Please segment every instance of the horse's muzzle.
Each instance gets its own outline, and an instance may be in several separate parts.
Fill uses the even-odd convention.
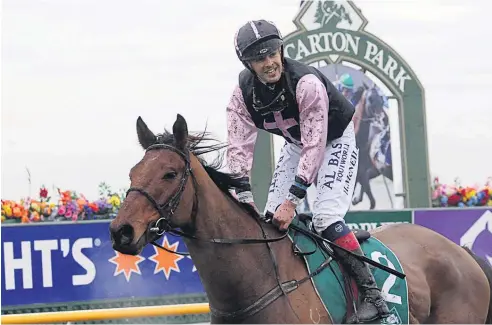
[[[131,225],[127,224],[123,224],[117,228],[110,227],[110,235],[113,249],[120,252],[124,254],[133,255],[137,255],[141,250],[135,242],[134,244],[134,233],[135,233],[134,229]]]

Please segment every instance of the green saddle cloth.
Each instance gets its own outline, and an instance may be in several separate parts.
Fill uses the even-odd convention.
[[[350,297],[354,294],[358,295],[357,291],[348,288],[355,288],[353,281],[345,281],[349,277],[342,273],[339,264],[335,261],[323,249],[316,249],[316,244],[307,236],[290,228],[288,236],[295,244],[298,251],[305,253],[317,250],[312,254],[302,256],[310,273],[314,271],[324,262],[328,259],[332,259],[328,266],[315,276],[311,280],[319,296],[330,315],[333,323],[343,323],[353,311],[354,300]],[[401,279],[377,267],[370,266],[378,286],[381,290],[391,312],[391,315],[381,320],[377,320],[372,324],[409,324],[408,290],[406,278]],[[398,271],[403,273],[402,266],[397,257],[385,244],[373,237],[360,240],[363,253],[371,259]],[[312,230],[305,222],[301,222],[297,216],[291,223],[307,230]]]

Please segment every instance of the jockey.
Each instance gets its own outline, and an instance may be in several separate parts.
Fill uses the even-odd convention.
[[[356,136],[359,129],[363,106],[359,105],[358,104],[363,97],[355,98],[354,93],[354,83],[352,77],[349,73],[342,74],[337,82],[337,89],[346,99],[350,101],[355,108],[355,112],[353,116],[352,120],[354,124],[354,129]],[[364,94],[361,96],[365,96]]]
[[[340,79],[338,81],[338,89],[344,96],[346,98],[350,101],[353,95],[353,91],[354,85],[352,77],[347,73],[341,75]],[[354,106],[356,103],[351,102]]]
[[[238,58],[246,68],[239,74],[239,79],[227,107],[228,139],[227,159],[229,171],[241,177],[244,185],[235,190],[239,201],[254,205],[249,178],[252,167],[254,150],[258,128],[280,136],[285,139],[270,187],[265,213],[269,211],[274,213],[272,222],[282,230],[286,230],[294,217],[295,210],[305,197],[307,188],[316,181],[317,196],[313,208],[313,223],[316,231],[327,239],[356,254],[363,254],[355,235],[344,222],[344,217],[350,206],[355,184],[358,161],[358,149],[356,144],[352,119],[354,107],[320,71],[312,67],[284,57],[283,41],[279,31],[273,23],[263,20],[246,22],[235,35],[235,47]],[[388,308],[366,263],[334,247],[335,251],[343,266],[355,280],[363,297],[357,313],[359,321],[368,322],[389,314]]]

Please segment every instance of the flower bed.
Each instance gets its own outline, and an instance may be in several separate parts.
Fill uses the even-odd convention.
[[[1,200],[1,222],[6,223],[25,223],[49,221],[68,221],[110,219],[115,218],[126,193],[123,189],[117,193],[112,191],[106,183],[100,183],[99,188],[100,199],[91,202],[82,194],[78,194],[74,191],[57,189],[58,198],[52,200],[45,186],[39,189],[39,199],[26,198],[19,201]],[[462,186],[457,179],[453,185],[441,184],[437,176],[431,186],[432,194],[432,207],[463,207],[492,206],[492,177],[488,179],[484,186],[477,185],[473,186]]]
[[[459,179],[455,179],[455,184],[449,185],[440,183],[438,177],[436,177],[431,188],[432,192],[432,203],[433,207],[467,207],[488,206],[492,206],[492,178],[488,179],[485,185],[465,186],[461,186]]]
[[[93,201],[87,200],[84,195],[68,190],[64,191],[57,189],[58,199],[54,200],[48,195],[48,190],[43,186],[39,191],[39,199],[31,199],[33,198],[22,199],[18,202],[10,200],[2,200],[1,217],[1,222],[14,223],[26,223],[48,221],[70,221],[85,220],[110,219],[115,217],[123,199],[124,191],[119,191],[122,193],[114,193],[104,182],[99,185],[100,199]]]

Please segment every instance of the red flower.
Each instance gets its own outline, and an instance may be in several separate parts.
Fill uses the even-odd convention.
[[[41,188],[40,191],[39,196],[42,198],[47,198],[48,196],[48,192],[46,188]]]
[[[451,206],[457,206],[458,202],[462,201],[461,200],[461,196],[458,194],[454,194],[450,196],[449,195],[448,201],[448,205]]]

